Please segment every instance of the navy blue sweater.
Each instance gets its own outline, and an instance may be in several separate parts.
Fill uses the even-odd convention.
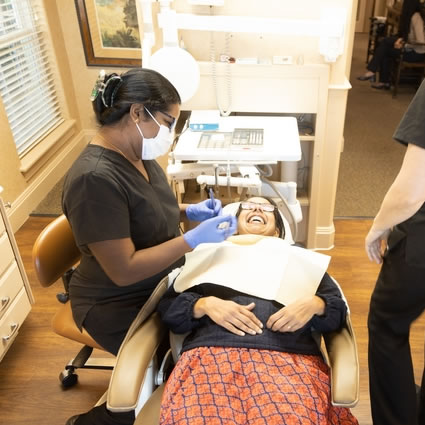
[[[164,323],[176,334],[190,333],[184,340],[182,351],[186,351],[196,347],[206,346],[237,347],[274,350],[294,353],[319,355],[320,351],[311,333],[313,329],[321,333],[331,332],[340,328],[344,322],[347,310],[345,303],[338,288],[326,272],[315,294],[324,300],[326,305],[324,316],[315,316],[302,328],[294,332],[275,332],[268,329],[265,325],[269,317],[283,307],[280,303],[244,294],[229,288],[213,284],[207,283],[193,287],[182,293],[175,293],[173,285],[168,289],[159,303],[157,309]],[[206,315],[199,319],[193,318],[193,306],[198,299],[206,296],[214,296],[226,300],[230,300],[245,306],[254,301],[256,305],[253,312],[264,325],[262,334],[239,336],[216,324]]]

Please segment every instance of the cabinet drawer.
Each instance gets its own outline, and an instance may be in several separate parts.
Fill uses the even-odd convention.
[[[0,321],[0,361],[11,345],[18,333],[19,329],[29,312],[30,312],[31,306],[24,288],[22,287],[20,292],[7,310],[7,311]]]
[[[10,241],[9,241],[7,232],[5,232],[0,238],[0,276],[4,273],[6,269],[12,262],[14,258],[14,253],[11,246]]]
[[[15,298],[16,296],[24,285],[21,275],[16,262],[13,262],[11,266],[7,270],[0,278],[0,318],[2,317]]]

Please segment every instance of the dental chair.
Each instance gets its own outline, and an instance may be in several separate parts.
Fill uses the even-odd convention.
[[[140,312],[127,334],[118,354],[115,367],[112,374],[108,390],[98,402],[100,404],[106,401],[109,410],[117,412],[130,411],[141,405],[139,397],[143,399],[143,406],[136,416],[135,425],[154,425],[159,423],[160,405],[166,379],[163,371],[164,367],[160,368],[156,378],[152,378],[152,371],[156,373],[151,364],[162,338],[166,338],[167,331],[155,311],[156,306],[168,287],[168,277],[165,277],[159,284]],[[330,368],[331,384],[331,401],[334,406],[347,407],[353,407],[357,404],[359,397],[359,368],[357,348],[355,336],[348,311],[345,324],[340,330],[324,335],[314,335]],[[177,361],[185,335],[176,335],[169,332],[172,360]],[[284,220],[285,228],[288,233],[289,224]],[[291,239],[290,230],[286,237]],[[164,359],[163,364],[168,361]]]
[[[52,320],[52,327],[55,333],[69,339],[80,342],[83,346],[75,358],[69,361],[59,376],[60,381],[63,387],[67,388],[77,384],[78,376],[75,371],[80,368],[101,369],[112,369],[115,363],[115,358],[90,358],[94,348],[104,350],[85,330],[81,332],[75,323],[72,315],[71,306],[68,300],[68,287],[73,268],[80,261],[80,252],[76,245],[70,226],[65,215],[61,215],[46,226],[40,234],[34,244],[32,253],[34,269],[40,284],[44,287],[49,287],[62,278],[65,291],[57,295],[59,306]]]
[[[160,379],[155,382],[156,389],[152,388],[151,367],[150,365],[162,338],[166,338],[167,331],[155,311],[155,307],[169,286],[167,276],[160,283],[133,323],[124,341],[118,354],[116,364],[112,374],[108,390],[97,404],[101,404],[106,401],[108,409],[115,412],[122,412],[134,410],[138,404],[139,398],[153,389],[153,393],[145,399],[145,403],[137,415],[135,425],[155,425],[159,423],[160,405],[163,392],[165,387],[164,376],[160,372]],[[359,397],[359,367],[356,341],[349,314],[347,314],[346,322],[340,331],[330,333],[321,338],[320,344],[322,353],[330,368],[331,374],[331,401],[334,406],[347,407],[353,407],[357,404]],[[173,359],[177,360],[185,336],[170,333],[170,342]]]

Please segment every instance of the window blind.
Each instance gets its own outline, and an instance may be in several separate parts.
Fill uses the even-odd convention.
[[[54,76],[49,59],[49,47],[45,33],[46,25],[40,4],[37,0],[0,0],[0,95],[3,102],[19,156],[22,156],[36,144],[49,132],[63,121],[54,83]]]

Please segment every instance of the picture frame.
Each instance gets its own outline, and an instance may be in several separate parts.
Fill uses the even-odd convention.
[[[134,0],[75,0],[75,3],[85,57],[87,66],[138,67],[142,66],[141,55],[140,38],[139,33],[142,33],[137,23],[137,15]],[[111,19],[101,19],[107,17],[109,13]],[[122,25],[119,29],[118,25]]]

